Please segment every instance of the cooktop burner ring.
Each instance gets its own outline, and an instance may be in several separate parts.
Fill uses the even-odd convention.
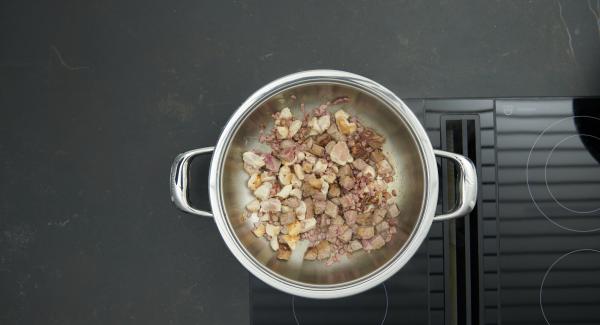
[[[555,260],[549,267],[546,271],[543,277],[539,292],[539,303],[542,315],[547,325],[551,325],[543,306],[543,293],[544,285],[546,281],[548,276],[552,270],[560,261],[573,254],[583,252],[589,252],[600,253],[600,250],[589,248],[580,249],[574,250],[562,255]]]
[[[385,297],[385,308],[384,312],[383,317],[379,325],[383,325],[384,324],[387,317],[389,305],[389,298],[387,289],[385,283],[381,283],[384,291]],[[296,325],[300,325],[301,324],[297,316],[295,305],[295,296],[292,296],[292,300],[291,302],[293,315]]]
[[[542,130],[535,140],[529,152],[526,165],[526,182],[529,195],[535,207],[547,220],[556,226],[565,230],[581,233],[586,233],[599,231],[600,227],[589,229],[575,229],[575,228],[563,225],[551,218],[540,206],[534,197],[530,182],[529,169],[531,163],[532,155],[540,139],[551,129],[559,124],[572,119],[574,123],[576,118],[589,118],[600,122],[600,118],[586,115],[577,115],[575,116],[566,117],[555,121]],[[546,188],[554,201],[556,203],[561,207],[573,213],[586,214],[600,211],[600,207],[594,210],[586,212],[576,211],[565,206],[558,200],[556,198],[549,188],[547,178],[547,165],[552,154],[552,153],[560,143],[571,137],[578,136],[589,136],[597,139],[597,137],[589,134],[578,134],[569,136],[562,140],[556,145],[553,148],[546,160],[546,164],[544,167],[544,175],[546,186]]]
[[[588,210],[579,210],[570,208],[565,205],[558,200],[555,196],[550,187],[548,183],[548,165],[553,154],[557,147],[558,147],[563,143],[568,140],[572,138],[587,137],[598,140],[600,144],[600,138],[596,136],[587,134],[575,134],[566,137],[561,140],[555,145],[554,145],[547,158],[545,163],[544,170],[544,178],[546,187],[548,192],[554,201],[560,206],[564,209],[574,213],[583,214],[587,214],[594,213],[600,211],[600,207],[594,209]]]

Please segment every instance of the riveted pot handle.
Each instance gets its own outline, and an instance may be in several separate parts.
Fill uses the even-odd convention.
[[[476,204],[477,198],[478,185],[477,179],[476,168],[470,159],[461,155],[449,152],[438,150],[434,150],[435,155],[441,157],[453,160],[453,161],[458,167],[460,171],[459,182],[459,202],[457,208],[445,214],[439,215],[434,217],[434,221],[442,221],[464,216],[471,212]]]
[[[171,167],[170,178],[170,185],[171,199],[176,206],[181,210],[185,212],[202,216],[211,217],[213,216],[211,212],[199,210],[192,207],[189,202],[187,197],[188,187],[188,169],[190,161],[197,155],[212,153],[214,151],[214,147],[205,147],[207,148],[194,149],[178,155],[175,159]]]

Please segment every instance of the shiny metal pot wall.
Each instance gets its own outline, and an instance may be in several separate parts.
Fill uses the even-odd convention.
[[[404,103],[387,89],[373,81],[351,73],[329,70],[315,70],[292,74],[274,81],[257,91],[242,104],[227,123],[215,147],[192,150],[177,156],[171,170],[171,196],[176,206],[185,212],[205,216],[212,216],[226,244],[238,260],[254,275],[271,286],[294,295],[312,298],[337,298],[362,292],[383,282],[405,265],[425,239],[433,221],[450,219],[468,214],[476,203],[477,183],[475,169],[471,161],[462,156],[447,152],[434,150],[421,124]],[[322,262],[295,263],[278,260],[266,241],[255,237],[251,232],[251,224],[242,221],[240,217],[246,204],[253,198],[246,186],[247,176],[243,170],[242,153],[252,148],[268,149],[258,142],[258,131],[261,124],[272,125],[271,114],[290,104],[287,99],[293,94],[308,107],[314,107],[326,99],[332,99],[341,96],[349,96],[352,104],[347,113],[355,115],[366,125],[373,128],[386,137],[384,148],[397,172],[393,186],[398,192],[397,203],[401,211],[398,221],[400,230],[386,246],[370,253],[361,252],[328,267]],[[209,190],[212,213],[198,210],[190,206],[187,199],[188,163],[194,156],[210,153],[212,158],[209,176]],[[453,160],[460,169],[460,201],[456,210],[440,216],[434,216],[439,189],[436,155]]]

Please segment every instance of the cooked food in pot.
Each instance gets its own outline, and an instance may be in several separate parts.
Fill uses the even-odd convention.
[[[293,112],[287,107],[273,115],[274,125],[268,132],[263,128],[260,132],[260,142],[270,146],[270,152],[251,150],[243,153],[242,157],[245,171],[249,174],[247,185],[255,199],[247,203],[243,217],[253,224],[253,233],[257,237],[266,239],[280,260],[288,260],[297,248],[306,260],[318,260],[330,264],[337,262],[344,255],[351,257],[352,253],[360,250],[371,251],[385,246],[396,232],[396,218],[400,212],[395,202],[396,191],[389,188],[395,174],[394,168],[382,150],[385,139],[374,130],[363,125],[360,120],[344,111],[344,105],[350,105],[348,97],[340,97],[306,112],[302,103],[299,112]]]

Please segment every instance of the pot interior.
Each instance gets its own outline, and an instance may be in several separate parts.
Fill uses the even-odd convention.
[[[376,97],[349,85],[326,83],[312,83],[294,86],[277,93],[258,106],[239,124],[225,152],[224,163],[220,181],[222,199],[230,227],[235,234],[240,245],[255,261],[274,274],[299,285],[318,286],[329,286],[345,285],[370,274],[401,254],[404,246],[418,226],[424,208],[426,192],[426,175],[422,153],[415,137],[408,124],[402,116]],[[307,110],[340,96],[347,96],[351,99],[349,103],[332,107],[328,110],[332,113],[341,108],[352,115],[356,115],[364,125],[370,127],[387,138],[383,148],[396,172],[395,179],[391,186],[398,192],[397,203],[401,212],[398,218],[398,233],[382,248],[368,253],[361,251],[330,266],[326,266],[324,261],[309,261],[295,262],[278,260],[265,239],[256,237],[251,233],[252,225],[241,218],[245,205],[253,199],[252,193],[246,186],[249,176],[243,171],[242,153],[251,149],[267,151],[268,147],[258,142],[260,124],[265,124],[269,129],[272,125],[271,114],[288,106],[296,117],[301,117],[300,103],[304,103]],[[293,94],[297,100],[290,100]]]

